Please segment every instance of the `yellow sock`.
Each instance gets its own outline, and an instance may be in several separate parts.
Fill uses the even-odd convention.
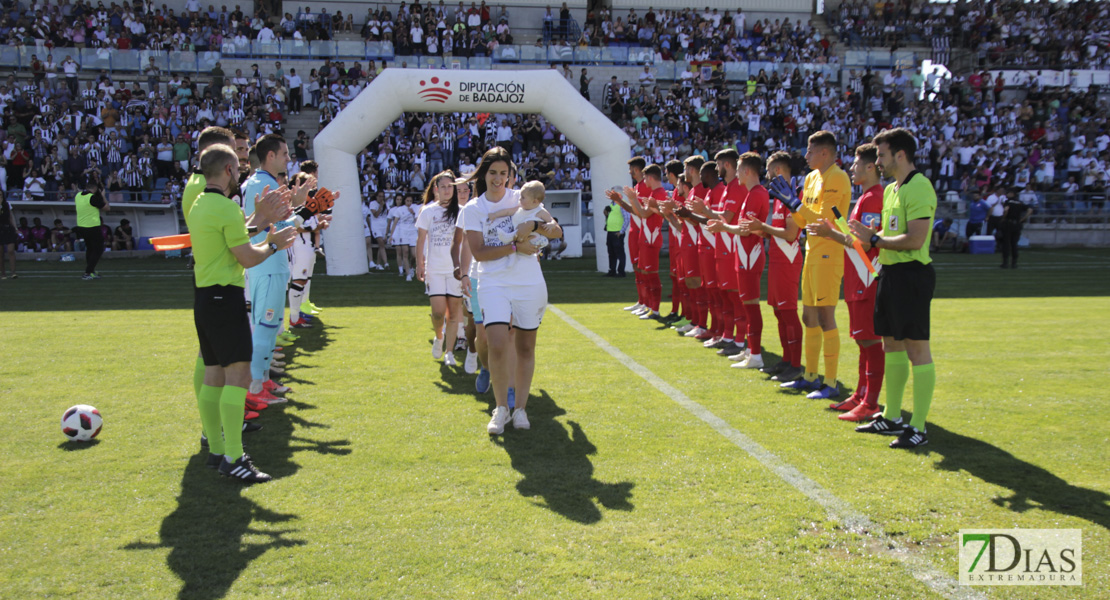
[[[804,342],[806,360],[804,377],[808,381],[813,381],[817,376],[821,356],[822,346],[822,329],[819,327],[805,327]]]
[[[824,381],[825,385],[836,385],[838,370],[838,364],[840,348],[840,340],[838,330],[834,328],[823,332],[825,379]]]

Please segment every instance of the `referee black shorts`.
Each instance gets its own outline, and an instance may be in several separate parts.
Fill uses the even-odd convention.
[[[253,350],[252,336],[243,288],[238,286],[210,286],[195,289],[194,319],[199,341],[201,356],[205,365],[226,367],[237,362],[251,362]]]
[[[917,261],[890,265],[884,265],[877,279],[877,284],[874,314],[874,330],[877,335],[902,340],[930,340],[930,305],[934,293],[936,280],[935,271],[931,264],[923,264]]]

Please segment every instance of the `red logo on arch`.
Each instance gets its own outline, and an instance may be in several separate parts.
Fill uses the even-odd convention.
[[[439,77],[431,77],[430,80],[419,80],[420,89],[418,94],[424,101],[429,102],[444,103],[453,93],[450,87],[450,82],[446,80],[441,81]]]

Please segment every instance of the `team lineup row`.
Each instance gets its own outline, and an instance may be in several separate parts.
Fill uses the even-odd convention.
[[[936,280],[928,250],[930,229],[936,209],[936,194],[930,181],[913,167],[916,139],[905,129],[886,130],[856,149],[850,177],[837,163],[837,137],[824,130],[809,136],[806,159],[810,168],[801,191],[791,188],[791,156],[781,151],[764,160],[759,154],[722,150],[709,162],[697,155],[659,167],[638,156],[627,162],[635,187],[606,192],[611,204],[604,212],[611,266],[607,276],[621,276],[624,235],[636,276],[637,303],[624,309],[643,320],[660,320],[731,360],[733,369],[760,369],[785,389],[806,392],[811,399],[830,399],[841,420],[864,423],[856,431],[899,436],[890,446],[909,449],[926,443],[925,422],[935,385],[935,372],[929,347],[929,309]],[[838,377],[840,338],[834,315],[843,280],[851,333],[860,350],[859,378],[853,394],[844,399]],[[783,356],[777,364],[765,364],[762,351],[761,277],[767,268],[767,301],[776,316]],[[668,223],[672,306],[669,316],[661,316],[660,255],[664,220]],[[902,422],[901,403],[913,364],[915,410],[909,425]],[[864,190],[849,215],[852,183]],[[880,412],[878,397],[886,378],[886,407]],[[796,312],[800,287],[802,318]],[[883,189],[882,176],[895,180]],[[799,237],[805,231],[804,256]]]

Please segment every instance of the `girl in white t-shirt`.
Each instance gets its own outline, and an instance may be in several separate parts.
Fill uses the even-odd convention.
[[[414,275],[414,270],[412,266],[411,248],[416,245],[417,234],[416,227],[416,218],[418,214],[418,207],[414,206],[412,196],[407,194],[402,199],[395,200],[395,206],[389,210],[389,237],[396,252],[400,275],[406,277],[406,281],[411,281]]]
[[[511,355],[515,354],[515,410],[511,417],[515,429],[528,429],[530,425],[525,412],[535,365],[535,349],[536,337],[547,302],[546,284],[536,255],[537,249],[530,241],[506,244],[499,239],[498,232],[512,230],[511,216],[490,220],[490,213],[519,206],[519,192],[507,188],[514,165],[508,152],[499,147],[493,147],[483,155],[480,165],[470,180],[476,182],[478,197],[465,207],[462,220],[473,259],[478,261],[478,293],[488,345],[489,364],[496,405],[487,428],[489,434],[500,435],[510,419],[508,404],[509,370]],[[560,226],[552,221],[536,229],[547,238],[562,236]]]
[[[462,294],[460,280],[455,277],[456,263],[451,252],[455,226],[459,211],[458,198],[454,183],[454,173],[448,170],[435,175],[431,180],[424,194],[424,204],[417,219],[416,268],[417,279],[425,283],[425,292],[429,297],[432,310],[432,321],[435,338],[432,350],[432,357],[438,360],[442,355],[445,366],[458,366],[453,354],[459,323],[462,319]],[[446,332],[443,330],[446,318]]]
[[[386,201],[384,192],[378,191],[375,195],[375,199],[368,203],[368,214],[365,219],[367,223],[368,234],[376,246],[376,254],[372,254],[369,259],[371,269],[382,271],[388,270],[389,264],[386,248],[386,244],[389,221],[388,216],[389,208]]]

